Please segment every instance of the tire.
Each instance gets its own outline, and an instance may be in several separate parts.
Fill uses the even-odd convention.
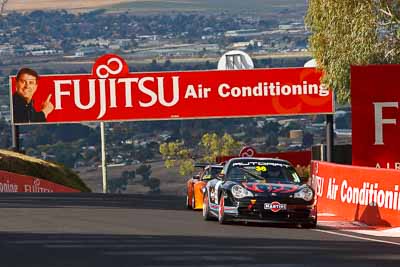
[[[226,222],[226,216],[224,210],[225,202],[224,197],[224,193],[222,193],[220,197],[219,203],[218,216],[218,222],[221,224],[225,224]]]
[[[314,221],[308,223],[302,224],[302,228],[313,229],[317,227],[317,223],[318,219],[317,216]]]
[[[207,221],[212,219],[211,214],[210,216],[209,201],[207,191],[204,195],[203,202],[203,209],[202,213],[203,215],[203,219]]]
[[[195,201],[194,190],[192,194],[191,204],[191,208],[194,209],[195,209],[196,206],[194,205],[196,204]]]
[[[186,192],[186,196],[185,207],[186,209],[190,209],[191,208],[189,204],[188,192],[187,194]]]
[[[302,224],[301,227],[307,229],[312,229],[316,228],[317,224],[317,221],[313,221],[313,222]]]

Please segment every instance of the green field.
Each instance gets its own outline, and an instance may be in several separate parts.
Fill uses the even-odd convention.
[[[303,10],[303,14],[307,6],[307,0],[169,0],[148,0],[146,1],[138,1],[113,5],[106,9],[113,11],[127,11],[135,13],[153,13],[174,12],[197,11],[218,12],[225,11],[235,13],[254,13],[267,15],[271,13],[276,13],[280,11],[294,11],[294,12]]]

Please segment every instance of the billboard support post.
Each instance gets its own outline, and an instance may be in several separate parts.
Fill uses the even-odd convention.
[[[334,140],[334,118],[333,114],[327,114],[326,117],[326,161],[331,162],[333,162],[333,158]],[[316,59],[313,58],[305,63],[303,67],[316,68],[318,67]],[[321,160],[324,160],[324,156],[323,145],[321,147],[321,157],[320,155]],[[334,109],[333,107],[333,111],[334,113]]]
[[[333,114],[329,114],[327,115],[326,116],[326,133],[327,157],[327,161],[329,162],[333,162],[333,157],[334,139],[334,134],[333,123],[334,119]]]
[[[104,122],[100,122],[101,136],[101,145],[102,163],[102,170],[103,188],[103,193],[107,193],[107,174],[106,157],[105,138]]]
[[[19,126],[14,124],[13,123],[11,128],[12,130],[12,147],[13,151],[18,152],[20,151],[19,133]]]

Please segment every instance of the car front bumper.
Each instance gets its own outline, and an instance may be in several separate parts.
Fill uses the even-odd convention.
[[[264,208],[264,204],[271,201],[259,200],[254,203],[248,200],[237,201],[235,206],[225,206],[224,211],[226,219],[232,221],[262,222],[273,223],[298,223],[302,224],[309,223],[315,223],[317,219],[317,208],[315,204],[308,205],[304,204],[287,204],[283,202],[281,203],[286,204],[286,208],[275,212]]]

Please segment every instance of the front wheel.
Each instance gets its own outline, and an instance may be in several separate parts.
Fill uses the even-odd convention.
[[[307,223],[301,225],[302,228],[311,229],[313,229],[317,227],[317,220],[314,220],[314,221]]]
[[[222,193],[220,197],[219,205],[218,216],[218,222],[221,224],[225,224],[226,222],[226,218],[224,210],[225,201],[224,200],[224,193]]]

